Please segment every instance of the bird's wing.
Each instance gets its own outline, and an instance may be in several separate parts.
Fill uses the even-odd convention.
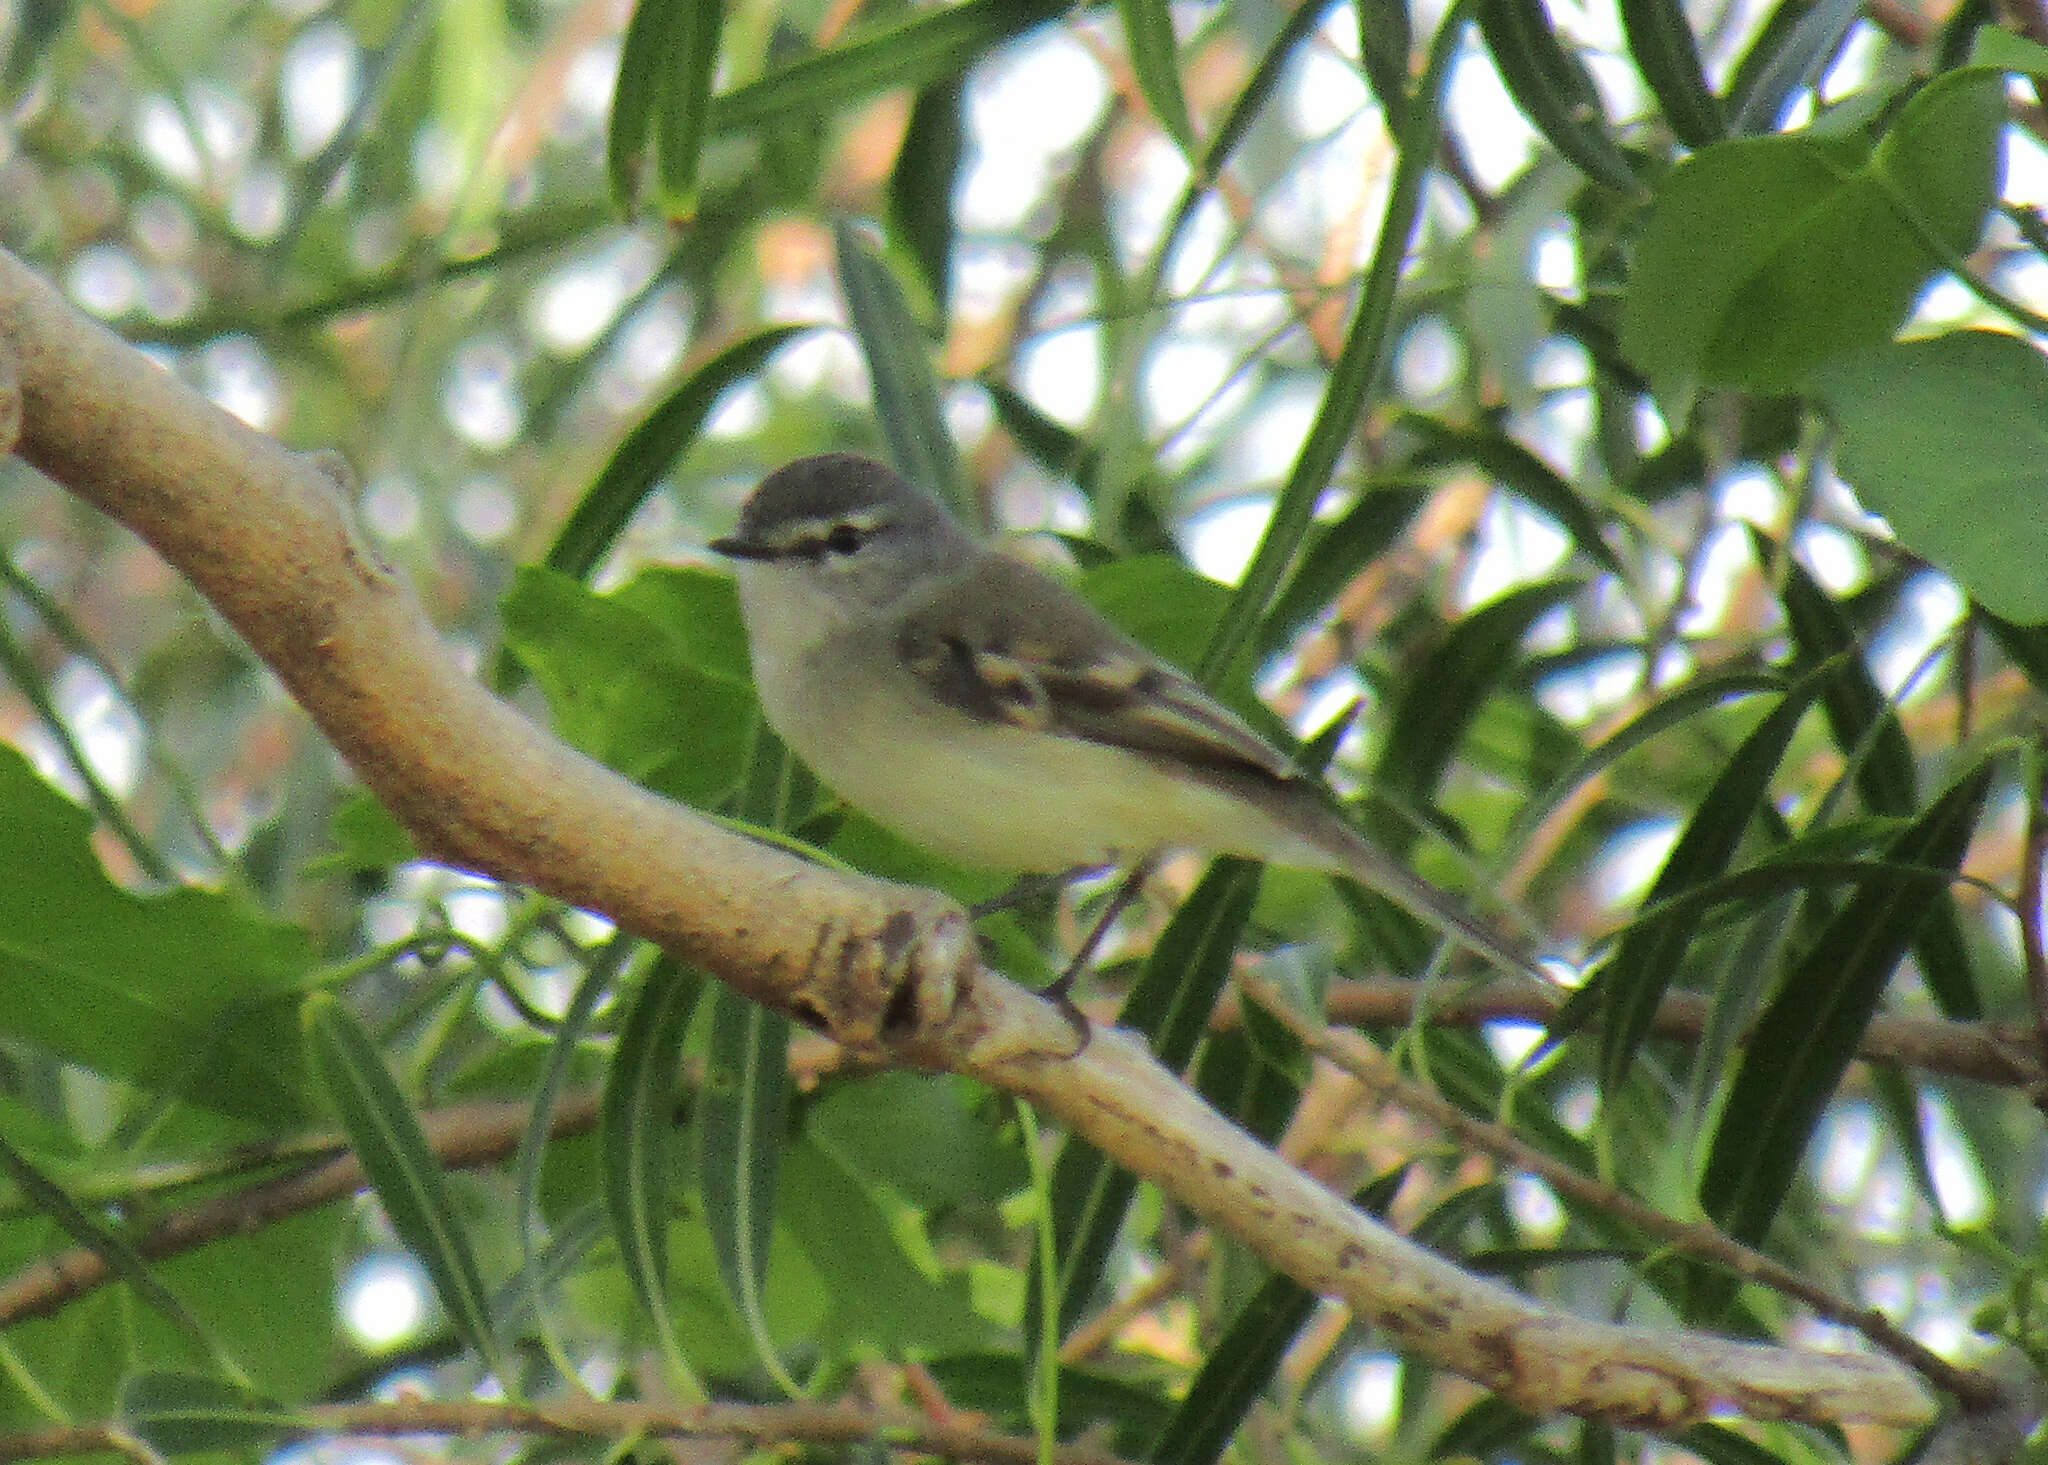
[[[902,621],[898,648],[906,665],[932,695],[954,709],[990,722],[1065,735],[1220,770],[1235,769],[1290,780],[1296,772],[1286,757],[1207,692],[1114,629],[1072,591],[1029,567],[990,551],[976,568],[926,596]]]

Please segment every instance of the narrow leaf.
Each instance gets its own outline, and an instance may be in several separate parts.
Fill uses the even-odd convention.
[[[707,1217],[720,1274],[765,1367],[792,1396],[798,1391],[787,1375],[768,1333],[765,1302],[777,1185],[788,1114],[788,1020],[722,985],[713,988],[711,1030],[697,1112],[700,1173]]]
[[[395,1232],[422,1264],[449,1319],[500,1379],[510,1379],[470,1241],[448,1197],[441,1167],[411,1106],[407,1103],[373,1043],[353,1014],[334,995],[322,992],[307,998],[301,1014],[312,1062]]]
[[[162,1372],[141,1373],[127,1381],[120,1392],[121,1419],[133,1433],[163,1456],[226,1450],[250,1450],[307,1427],[308,1421],[292,1411],[254,1399],[244,1391],[210,1377]]]
[[[628,216],[635,212],[640,193],[653,117],[663,82],[669,11],[674,0],[637,0],[621,45],[608,132],[606,165],[614,207]]]
[[[1197,671],[1203,682],[1214,685],[1250,644],[1315,517],[1316,507],[1347,444],[1351,441],[1379,372],[1395,300],[1420,215],[1424,187],[1433,169],[1442,121],[1442,98],[1446,77],[1462,43],[1470,0],[1453,0],[1432,40],[1429,59],[1398,138],[1399,155],[1361,297],[1314,420],[1279,495],[1273,515],[1224,618],[1219,622]]]
[[[1648,906],[1682,893],[1725,872],[1757,810],[1768,799],[1771,782],[1793,736],[1829,674],[1825,668],[1786,692],[1776,707],[1736,749],[1687,822],[1642,903]],[[1634,1056],[1698,929],[1697,915],[1664,918],[1636,925],[1624,937],[1600,974],[1604,1019],[1601,1040],[1602,1092],[1619,1095]]]
[[[712,86],[724,16],[724,0],[669,0],[670,12],[654,127],[658,203],[670,222],[683,222],[695,216],[698,166],[707,129]]]
[[[1393,484],[1368,484],[1356,503],[1335,521],[1316,527],[1306,539],[1298,563],[1260,629],[1256,647],[1268,656],[1288,643],[1309,622],[1335,601],[1336,597],[1405,530],[1427,500],[1424,490]]]
[[[1359,33],[1362,67],[1385,116],[1390,131],[1399,132],[1405,117],[1414,41],[1407,0],[1353,0]]]
[[[1888,981],[1924,921],[1930,905],[1897,877],[1877,874],[1846,902],[1784,978],[1777,996],[1759,1018],[1721,1113],[1700,1186],[1702,1208],[1734,1236],[1750,1242],[1761,1241],[1787,1192],[1809,1138],[1852,1057]],[[1967,774],[1886,846],[1883,859],[1953,869],[1960,863],[1990,787],[1992,766],[1986,762]]]
[[[1122,17],[1129,61],[1141,92],[1157,120],[1177,144],[1183,156],[1192,160],[1198,150],[1192,121],[1181,83],[1177,46],[1167,0],[1118,0],[1118,9]]]
[[[1060,14],[1065,7],[1051,0],[966,0],[962,3],[919,13],[903,23],[868,30],[852,41],[805,57],[761,79],[713,99],[709,123],[714,132],[760,127],[799,128],[875,93],[901,87],[918,88],[945,76],[961,73],[1003,42]]]
[[[890,232],[918,267],[938,320],[950,318],[950,268],[955,232],[954,196],[964,155],[963,77],[956,75],[934,83],[917,96],[888,187]]]
[[[967,503],[965,478],[944,420],[937,381],[932,369],[928,341],[911,315],[898,283],[884,262],[868,249],[853,226],[842,221],[835,232],[840,280],[856,334],[869,367],[877,415],[896,467],[907,478],[958,507]]]
[[[1618,577],[1626,575],[1620,560],[1604,538],[1600,519],[1567,479],[1534,453],[1496,428],[1459,428],[1421,414],[1411,413],[1402,415],[1401,424],[1420,434],[1429,449],[1417,464],[1468,461],[1557,522],[1591,560]]]
[[[1641,187],[1628,160],[1612,137],[1596,86],[1579,57],[1565,47],[1556,32],[1542,0],[1479,0],[1474,15],[1503,83],[1529,122],[1559,154],[1595,181],[1625,194],[1637,194]]]
[[[1188,1063],[1222,988],[1257,893],[1261,867],[1252,861],[1219,859],[1162,932],[1118,1018],[1118,1025],[1145,1034],[1160,1062],[1176,1072]],[[1055,1162],[1050,1190],[1060,1267],[1060,1319],[1063,1333],[1079,1317],[1095,1290],[1136,1188],[1131,1176],[1088,1145],[1069,1138]],[[1034,1292],[1032,1318],[1040,1300]]]
[[[1741,137],[1774,133],[1791,102],[1817,84],[1861,13],[1860,0],[1782,0],[1736,68],[1727,91],[1732,130]]]
[[[684,1032],[703,986],[702,979],[664,959],[656,962],[629,1009],[608,1070],[600,1105],[605,1204],[623,1272],[651,1322],[672,1378],[688,1381],[692,1377],[677,1335],[666,1287],[672,1144]]]
[[[1696,149],[1725,137],[1728,128],[1719,102],[1706,83],[1695,38],[1680,0],[1620,0],[1620,14],[1630,54],[1676,136],[1689,147]]]
[[[1154,1442],[1148,1458],[1158,1465],[1209,1465],[1220,1458],[1252,1406],[1269,1385],[1298,1333],[1315,1311],[1318,1295],[1286,1275],[1274,1275],[1242,1306],[1190,1384],[1177,1410]],[[1376,1179],[1353,1198],[1354,1206],[1382,1218],[1409,1171],[1405,1164]]]
[[[753,374],[784,344],[816,327],[796,324],[771,326],[729,345],[697,368],[627,435],[565,522],[545,556],[545,565],[579,579],[588,577],[655,488],[661,476],[694,443],[713,407],[728,388]]]

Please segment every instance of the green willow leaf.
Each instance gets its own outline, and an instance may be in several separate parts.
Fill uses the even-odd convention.
[[[1792,688],[1733,752],[1680,833],[1643,902],[1646,907],[1678,895],[1724,873],[1757,812],[1769,798],[1771,782],[1797,730],[1829,673],[1824,668]],[[1600,1058],[1602,1093],[1618,1095],[1639,1047],[1697,932],[1697,919],[1680,916],[1633,925],[1601,969],[1599,983],[1603,1014]]]
[[[1193,159],[1199,151],[1194,126],[1181,83],[1178,51],[1167,0],[1117,0],[1123,24],[1128,57],[1140,91],[1158,121],[1186,158]]]
[[[855,333],[868,364],[877,415],[894,464],[904,476],[960,509],[969,503],[965,476],[944,420],[938,384],[931,365],[929,341],[912,316],[893,273],[861,240],[855,227],[842,220],[835,231],[839,275]]]
[[[698,1106],[699,1174],[718,1269],[764,1368],[792,1395],[799,1392],[788,1376],[767,1329],[766,1292],[781,1155],[788,1122],[788,1020],[722,985],[713,989],[710,1036]]]
[[[669,14],[675,0],[641,0],[634,6],[621,46],[607,139],[607,172],[614,208],[629,216],[636,210],[653,118],[662,88]]]
[[[446,1192],[443,1171],[410,1104],[404,1098],[368,1034],[354,1016],[332,993],[316,993],[306,1000],[301,1014],[312,1062],[395,1232],[422,1264],[450,1321],[500,1379],[510,1379],[470,1240]]]
[[[1268,1386],[1295,1339],[1320,1302],[1317,1294],[1286,1275],[1273,1275],[1241,1307],[1189,1385],[1179,1407],[1155,1441],[1148,1457],[1156,1465],[1211,1465],[1222,1456],[1251,1407]],[[1371,1215],[1383,1218],[1411,1168],[1405,1164],[1375,1179],[1353,1198],[1353,1204]]]
[[[1698,1191],[1703,1210],[1736,1238],[1754,1243],[1763,1239],[1787,1192],[1809,1139],[1850,1060],[1889,979],[1916,936],[1930,906],[1897,878],[1879,875],[1864,883],[1820,932],[1784,977],[1779,992],[1758,1019],[1718,1121]],[[1963,856],[1991,785],[1993,767],[1988,761],[1968,772],[1884,848],[1883,859],[1953,870]]]
[[[1582,553],[1616,577],[1625,577],[1624,567],[1601,533],[1601,521],[1569,481],[1533,452],[1496,428],[1460,428],[1416,412],[1402,415],[1401,424],[1420,434],[1427,448],[1415,466],[1467,461],[1555,520],[1570,535]]]
[[[1430,46],[1429,59],[1398,138],[1399,155],[1361,297],[1315,417],[1275,504],[1274,512],[1224,618],[1219,622],[1197,670],[1200,681],[1213,686],[1250,645],[1302,542],[1314,524],[1316,508],[1345,447],[1352,439],[1379,371],[1405,262],[1419,222],[1424,187],[1434,167],[1441,126],[1444,85],[1463,38],[1470,0],[1453,0]]]
[[[1560,41],[1542,0],[1479,0],[1474,14],[1500,77],[1522,114],[1557,152],[1597,183],[1631,196],[1642,190],[1631,164],[1611,135],[1598,90],[1580,58]]]
[[[1728,128],[1721,106],[1708,85],[1701,65],[1697,41],[1680,0],[1620,0],[1619,9],[1629,52],[1674,133],[1686,146],[1696,149],[1726,137]]]
[[[686,221],[696,214],[698,166],[708,125],[711,92],[724,18],[724,0],[671,0],[661,87],[652,122],[656,162],[656,199],[665,217],[672,222]]]
[[[1304,541],[1297,565],[1273,603],[1259,631],[1256,646],[1262,657],[1276,653],[1335,600],[1339,593],[1404,532],[1427,500],[1426,490],[1399,482],[1368,483],[1356,502],[1336,520],[1315,527]]]
[[[673,1162],[672,1144],[684,1034],[704,981],[664,958],[656,962],[628,1011],[606,1077],[600,1105],[605,1207],[623,1272],[653,1326],[670,1377],[699,1393],[679,1340],[667,1287],[667,1241],[670,1216],[669,1186]]]
[[[959,181],[964,150],[964,79],[956,74],[934,83],[918,94],[888,186],[890,234],[916,265],[931,300],[935,317],[944,320],[950,315],[950,268],[955,232],[954,192]]]
[[[878,92],[902,87],[919,88],[939,78],[962,73],[1001,43],[1059,15],[1065,7],[1051,0],[969,0],[923,13],[903,22],[864,33],[855,40],[807,57],[713,100],[709,120],[713,132],[758,128],[798,128]]]
[[[1860,0],[1782,0],[1736,67],[1726,92],[1732,131],[1741,137],[1774,133],[1786,110],[1797,97],[1816,86],[1862,11]]]
[[[815,326],[797,324],[771,326],[731,344],[701,365],[649,412],[620,444],[559,531],[543,562],[549,567],[579,579],[588,578],[652,492],[660,478],[695,441],[711,411],[726,390],[756,373],[778,349]]]
[[[123,1385],[120,1397],[120,1418],[134,1434],[163,1456],[256,1448],[309,1427],[310,1421],[290,1410],[252,1398],[244,1391],[207,1376],[148,1371],[134,1376]]]
[[[1257,894],[1261,868],[1257,863],[1228,857],[1217,861],[1163,931],[1118,1017],[1118,1025],[1144,1034],[1161,1063],[1176,1072],[1188,1063],[1222,989]],[[1095,1290],[1136,1188],[1134,1178],[1087,1144],[1069,1138],[1054,1164],[1051,1186],[1054,1231],[1060,1263],[1060,1319],[1063,1332],[1080,1318]],[[1024,1335],[1033,1337],[1039,1299],[1034,1290]]]

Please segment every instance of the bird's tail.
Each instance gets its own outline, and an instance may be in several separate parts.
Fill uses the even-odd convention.
[[[1528,947],[1467,908],[1459,899],[1423,879],[1332,810],[1324,807],[1315,823],[1315,843],[1325,858],[1319,864],[1349,877],[1387,897],[1433,929],[1504,970],[1552,986],[1556,979],[1539,969]]]

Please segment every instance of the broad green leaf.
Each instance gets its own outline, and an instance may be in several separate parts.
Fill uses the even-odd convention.
[[[1027,1168],[1013,1137],[1006,1138],[997,1125],[991,1103],[974,1101],[977,1091],[969,1081],[946,1076],[898,1072],[834,1084],[808,1107],[804,1124],[805,1137],[863,1179],[886,1185],[925,1212],[1014,1193],[1028,1182]]]
[[[1814,379],[1840,432],[1837,466],[1867,508],[1884,516],[1903,543],[1947,572],[1994,614],[2025,624],[2048,622],[2048,438],[2048,358],[2022,338],[1981,331],[1959,331],[1928,339],[1887,346],[1825,364]]]
[[[323,992],[307,998],[301,1014],[312,1062],[395,1232],[422,1264],[450,1321],[500,1379],[510,1379],[469,1237],[446,1192],[442,1168],[425,1137],[416,1115],[401,1093],[368,1034],[338,998]]]
[[[1722,139],[1728,129],[1719,102],[1708,87],[1700,61],[1697,42],[1680,0],[1620,0],[1620,14],[1630,54],[1676,136],[1694,150]]]
[[[1913,98],[1877,147],[1866,154],[1854,139],[1820,139],[1803,135],[1735,140],[1707,147],[1685,161],[1659,186],[1622,305],[1620,345],[1669,409],[1682,417],[1703,385],[1737,385],[1763,391],[1795,391],[1829,359],[1865,350],[1891,338],[1932,272],[1973,248],[1999,184],[2004,103],[2001,73],[1979,70],[1944,75]]]
[[[211,1377],[150,1371],[134,1376],[121,1389],[120,1411],[124,1425],[163,1456],[230,1450],[247,1450],[309,1427],[306,1419],[291,1410],[250,1397],[246,1392]]]
[[[1643,901],[1646,907],[1686,891],[1725,872],[1757,811],[1769,798],[1771,782],[1796,730],[1822,688],[1823,670],[1792,688],[1733,753],[1688,820]],[[1636,1052],[1698,931],[1698,919],[1683,916],[1652,920],[1633,926],[1601,969],[1600,988],[1604,1018],[1601,1039],[1601,1080],[1603,1093],[1619,1093]]]
[[[1454,0],[1439,26],[1398,139],[1399,155],[1362,294],[1311,427],[1281,489],[1273,515],[1229,607],[1194,670],[1205,684],[1215,684],[1251,643],[1312,524],[1316,508],[1345,447],[1352,441],[1369,395],[1378,378],[1395,300],[1420,216],[1424,186],[1432,172],[1440,135],[1444,84],[1462,42],[1470,0]]]
[[[307,1119],[313,1112],[294,1029],[297,986],[311,963],[305,936],[298,928],[269,919],[236,895],[186,886],[147,896],[125,891],[109,880],[90,846],[92,819],[37,776],[22,753],[0,744],[0,847],[15,853],[0,887],[0,1036],[22,1040],[96,1073],[273,1127]]]
[[[1633,167],[1612,136],[1598,89],[1578,56],[1561,42],[1543,0],[1478,0],[1474,14],[1488,50],[1506,88],[1528,121],[1557,152],[1595,181],[1627,195],[1640,190]]]
[[[1703,1209],[1738,1240],[1762,1240],[1785,1197],[1811,1134],[1850,1061],[1888,981],[1917,934],[1931,904],[1895,878],[1878,874],[1861,886],[1819,933],[1784,978],[1778,994],[1759,1017],[1719,1118],[1698,1192]],[[1983,763],[1951,787],[1883,850],[1884,859],[1954,869],[1966,849],[1991,783],[1992,766]]]
[[[622,1268],[644,1313],[654,1324],[657,1340],[671,1377],[687,1385],[692,1376],[674,1323],[667,1285],[667,1236],[671,1214],[669,1184],[674,1163],[672,1146],[684,1033],[704,982],[664,958],[654,965],[628,1011],[606,1077],[601,1103],[606,1211]]]
[[[559,572],[530,566],[521,570],[502,607],[507,647],[530,669],[547,697],[560,735],[581,750],[672,798],[704,807],[715,806],[733,789],[743,770],[757,709],[751,688],[731,674],[736,617],[729,580],[703,571],[647,571],[641,578],[667,582],[599,597]],[[651,613],[649,607],[701,607],[685,620]]]
[[[962,173],[964,84],[960,76],[939,80],[919,93],[888,186],[890,236],[914,261],[938,319],[950,316],[950,278],[955,226],[954,194]]]
[[[843,222],[835,230],[840,281],[856,335],[868,365],[877,416],[896,468],[907,478],[953,505],[957,511],[968,503],[966,479],[944,419],[937,380],[932,368],[928,338],[912,317],[893,273],[864,243],[853,226]]]
[[[1198,151],[1194,128],[1181,82],[1178,52],[1167,0],[1117,0],[1123,23],[1127,54],[1138,86],[1155,118],[1177,145],[1183,156],[1192,159]]]

